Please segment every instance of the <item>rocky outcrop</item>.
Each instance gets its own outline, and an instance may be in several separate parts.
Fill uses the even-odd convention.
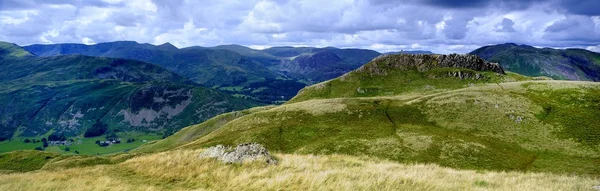
[[[501,74],[505,74],[504,70],[496,63],[490,63],[474,55],[461,55],[457,54],[443,55],[428,55],[420,54],[418,55],[403,54],[399,55],[383,55],[376,58],[369,64],[367,64],[358,69],[357,71],[364,71],[374,75],[383,75],[387,74],[387,71],[391,69],[410,70],[416,70],[423,72],[436,68],[464,68],[476,71],[489,71]]]
[[[201,158],[214,158],[225,163],[239,163],[255,161],[263,161],[269,164],[277,164],[277,161],[270,154],[266,148],[259,144],[255,143],[246,143],[244,144],[239,144],[235,149],[221,145],[219,145],[208,148],[203,152],[200,155]]]

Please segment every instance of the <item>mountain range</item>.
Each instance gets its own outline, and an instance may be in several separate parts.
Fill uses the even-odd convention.
[[[0,42],[0,133],[0,140],[10,139],[14,137],[34,137],[50,133],[61,134],[71,137],[82,135],[85,131],[95,127],[106,126],[108,131],[134,131],[167,135],[189,125],[201,122],[223,112],[238,110],[257,105],[251,101],[236,98],[213,89],[200,86],[186,78],[155,65],[137,61],[116,58],[94,57],[79,55],[70,55],[38,57],[14,44]]]
[[[475,50],[470,53],[492,62],[497,62],[506,69],[521,74],[531,76],[547,76],[554,79],[573,80],[596,81],[600,81],[600,53],[593,52],[582,49],[565,49],[537,48],[526,45],[518,45],[511,42],[506,44],[502,44],[482,47]]]
[[[336,77],[359,67],[380,54],[372,50],[352,49],[295,47],[275,47],[263,50],[257,50],[238,45],[225,45],[213,47],[202,47],[196,46],[179,49],[168,43],[161,45],[141,44],[130,41],[102,43],[93,45],[73,44],[31,45],[23,48],[41,57],[49,56],[78,54],[92,56],[131,59],[155,64],[180,75],[187,77],[193,81],[202,85],[219,89],[241,97],[249,98],[262,103],[280,103],[291,98],[304,86]]]

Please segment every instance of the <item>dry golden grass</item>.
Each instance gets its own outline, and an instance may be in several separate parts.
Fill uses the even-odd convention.
[[[0,190],[589,190],[599,182],[590,178],[540,173],[500,172],[480,172],[445,168],[434,165],[410,164],[400,164],[381,160],[340,155],[318,156],[296,155],[277,155],[281,163],[275,167],[257,163],[238,165],[228,165],[209,159],[198,159],[199,150],[178,150],[137,157],[120,164],[53,171],[41,171],[0,175]]]

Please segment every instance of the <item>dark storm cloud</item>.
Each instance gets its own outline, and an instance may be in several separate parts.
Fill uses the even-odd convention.
[[[569,30],[577,27],[581,24],[578,23],[580,22],[575,19],[564,19],[566,20],[562,20],[554,22],[553,24],[546,28],[545,32],[559,32]]]
[[[599,16],[600,14],[600,0],[561,0],[560,2],[560,6],[570,13],[574,14],[592,16]]]
[[[498,32],[515,32],[515,29],[513,27],[515,23],[510,19],[506,18],[504,18],[501,23],[496,26],[499,27],[495,30]]]
[[[424,0],[421,2],[427,5],[439,7],[456,9],[475,8],[485,8],[489,6],[494,6],[494,8],[510,9],[514,10],[518,10],[525,9],[529,7],[533,4],[547,1],[549,0]]]

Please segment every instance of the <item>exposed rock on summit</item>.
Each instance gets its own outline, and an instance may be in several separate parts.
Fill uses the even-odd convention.
[[[504,70],[496,63],[491,63],[486,61],[475,55],[461,55],[457,54],[443,55],[425,55],[421,54],[417,55],[403,54],[401,55],[383,55],[378,57],[373,60],[374,64],[367,64],[358,69],[357,71],[365,71],[373,75],[385,75],[388,69],[393,69],[410,70],[414,69],[422,72],[437,68],[464,68],[479,71],[489,71],[501,74],[505,74]]]
[[[259,144],[255,143],[247,143],[243,144],[240,144],[234,149],[228,146],[219,145],[207,148],[204,152],[200,154],[200,158],[214,158],[225,163],[240,163],[253,161],[260,160],[265,162],[268,164],[277,164],[277,161],[270,154],[266,148]]]

